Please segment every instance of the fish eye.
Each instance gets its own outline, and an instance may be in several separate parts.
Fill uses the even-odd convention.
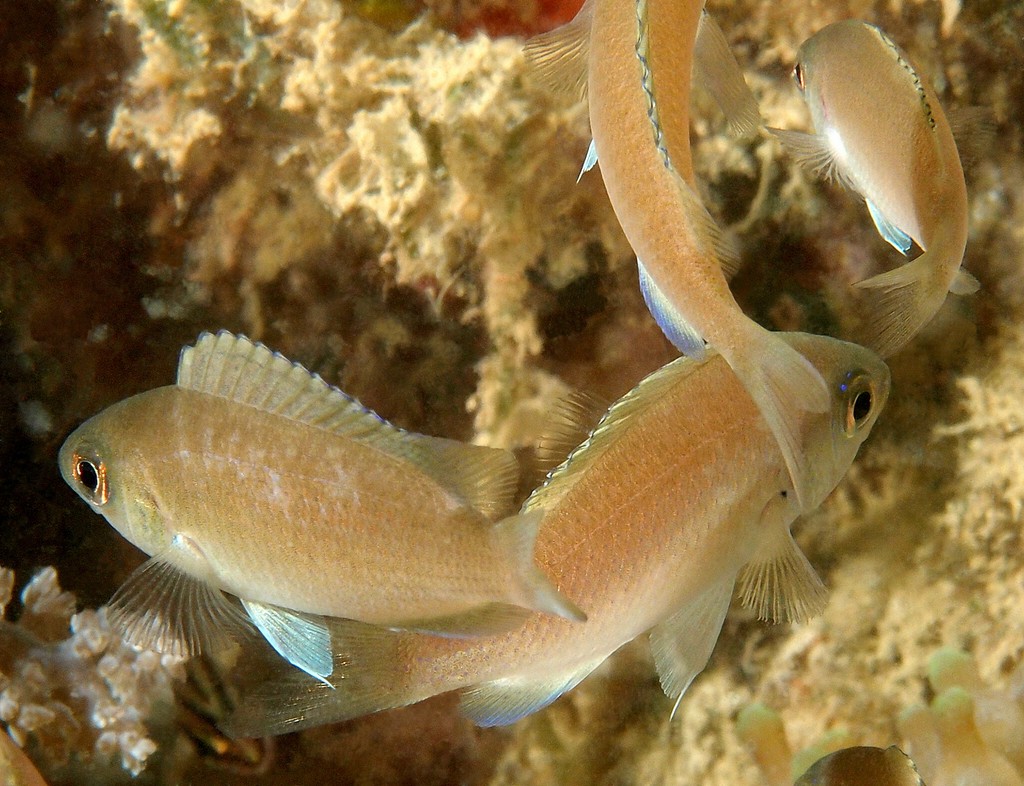
[[[848,436],[853,436],[866,422],[873,412],[875,398],[873,385],[867,376],[857,376],[841,387],[847,393],[846,404],[845,431]]]
[[[76,453],[72,459],[72,470],[75,481],[88,498],[98,505],[103,505],[108,501],[109,497],[106,468],[104,463],[94,457],[86,457]]]
[[[802,64],[798,62],[793,69],[793,77],[798,87],[802,92],[805,88],[805,79],[804,70]]]

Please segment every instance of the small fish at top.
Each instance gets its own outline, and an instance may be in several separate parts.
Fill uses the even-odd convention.
[[[978,291],[978,281],[961,268],[968,234],[968,202],[964,176],[954,134],[932,87],[895,43],[878,27],[855,19],[830,24],[801,45],[793,75],[810,111],[815,133],[771,129],[798,159],[819,174],[835,179],[861,195],[881,236],[904,255],[909,253],[914,242],[925,252],[902,266],[860,282],[856,285],[867,290],[872,308],[869,344],[886,357],[899,350],[930,320],[944,302],[947,291],[962,295]]]
[[[820,759],[795,781],[794,786],[925,786],[912,760],[895,745],[885,749],[866,746],[858,746],[835,751]]]
[[[71,433],[59,452],[60,471],[69,485],[127,539],[152,557],[131,575],[110,601],[110,618],[134,645],[185,656],[222,648],[252,623],[288,662],[325,682],[332,672],[332,649],[325,616],[453,636],[491,634],[520,625],[531,609],[581,621],[586,616],[554,588],[533,562],[533,548],[541,516],[534,512],[493,521],[509,505],[519,471],[511,453],[413,433],[396,428],[314,374],[242,336],[204,333],[181,353],[176,384],[136,395],[104,410]],[[239,597],[245,615],[223,592]]]
[[[721,33],[704,12],[704,0],[589,0],[569,24],[528,42],[526,56],[543,82],[586,95],[594,146],[587,163],[598,162],[612,207],[637,258],[641,290],[652,315],[667,337],[686,356],[700,360],[711,346],[733,369],[765,418],[786,464],[798,502],[809,506],[818,470],[800,450],[799,422],[804,414],[826,412],[830,397],[819,371],[791,345],[745,315],[730,290],[727,275],[736,259],[734,252],[701,201],[695,185],[690,144],[690,75],[696,73],[712,91],[736,128],[745,130],[757,124],[760,114]]]
[[[663,690],[677,705],[692,680],[704,667],[717,640],[738,578],[742,597],[763,618],[800,621],[820,611],[827,597],[823,584],[791,536],[790,526],[802,509],[793,496],[786,466],[758,409],[724,359],[712,352],[701,362],[682,357],[650,375],[609,409],[595,429],[524,503],[522,515],[543,515],[535,558],[559,588],[588,611],[583,625],[549,615],[533,614],[521,627],[492,637],[458,640],[391,631],[342,620],[332,622],[338,690],[331,690],[295,670],[267,678],[258,661],[235,671],[243,682],[239,707],[223,728],[244,737],[280,733],[409,704],[446,691],[460,690],[463,712],[481,726],[506,725],[544,707],[574,687],[622,645],[647,631]],[[820,469],[808,502],[817,506],[842,478],[882,411],[889,392],[889,369],[872,351],[827,337],[779,333],[779,338],[810,359],[827,381],[831,404],[826,412],[800,414],[801,448]]]

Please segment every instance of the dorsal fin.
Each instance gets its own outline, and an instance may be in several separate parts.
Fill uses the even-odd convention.
[[[567,94],[581,100],[586,98],[590,32],[593,16],[593,0],[587,0],[571,21],[551,31],[531,38],[523,48],[528,65],[541,83],[554,92]]]
[[[579,476],[591,466],[616,440],[627,421],[661,399],[665,390],[675,385],[706,362],[680,357],[647,376],[635,387],[612,406],[584,442],[577,447],[557,468],[550,473],[545,483],[533,492],[523,505],[521,512],[554,506],[573,487]],[[717,355],[709,349],[708,358]]]
[[[202,333],[194,346],[184,348],[180,355],[177,379],[178,386],[226,399],[358,441],[400,459],[411,462],[435,481],[490,518],[506,513],[518,482],[518,464],[510,452],[410,432],[397,428],[340,390],[327,384],[321,377],[246,337],[221,331],[216,334]]]

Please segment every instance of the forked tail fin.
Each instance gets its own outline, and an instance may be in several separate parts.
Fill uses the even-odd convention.
[[[868,306],[866,315],[868,322],[863,341],[885,359],[904,347],[934,316],[945,300],[947,288],[957,294],[969,294],[978,289],[977,280],[958,267],[955,274],[948,285],[944,286],[936,281],[937,262],[933,252],[926,252],[909,263],[857,283],[857,287],[864,290]]]

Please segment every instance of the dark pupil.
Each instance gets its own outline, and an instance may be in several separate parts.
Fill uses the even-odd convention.
[[[77,464],[77,471],[79,480],[90,492],[95,493],[99,485],[99,477],[95,466],[90,462],[82,460]]]
[[[868,416],[871,410],[872,402],[872,397],[870,392],[866,391],[861,391],[855,398],[853,404],[853,416],[856,422],[859,422]]]

